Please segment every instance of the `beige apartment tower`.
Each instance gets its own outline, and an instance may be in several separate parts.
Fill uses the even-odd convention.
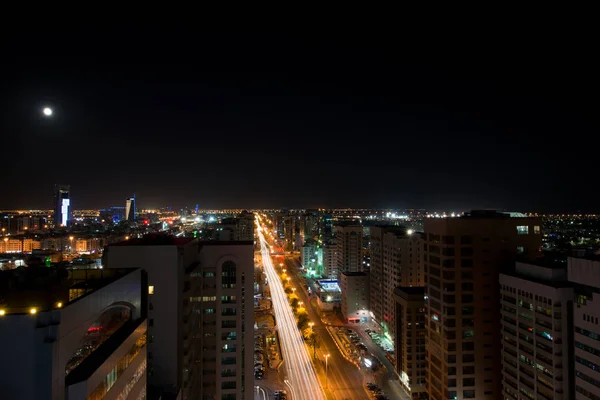
[[[505,266],[514,265],[515,257],[534,257],[539,253],[541,245],[541,220],[514,213],[500,213],[493,211],[474,211],[458,218],[425,219],[425,306],[427,314],[427,385],[430,399],[438,400],[453,399],[495,400],[501,398],[501,332],[499,304],[499,275]]]
[[[422,287],[424,283],[423,262],[423,242],[421,234],[412,232],[401,226],[375,226],[370,228],[370,242],[371,260],[370,264],[371,286],[370,290],[371,296],[370,303],[375,321],[393,338],[396,330],[395,315],[394,291],[396,287]]]
[[[396,333],[394,343],[396,361],[395,366],[395,371],[399,378],[403,389],[411,399],[427,399],[426,378],[426,372],[427,368],[425,344],[426,327],[426,317],[424,301],[424,287],[397,287],[394,292]]]
[[[357,225],[341,225],[335,227],[336,235],[338,271],[337,272],[338,279],[342,272],[363,272],[362,238],[362,227]]]

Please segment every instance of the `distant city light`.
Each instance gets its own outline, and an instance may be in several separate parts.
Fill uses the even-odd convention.
[[[407,232],[408,235],[411,235],[415,232],[411,229],[408,229]]]
[[[35,308],[31,308],[29,311],[32,315],[37,313],[37,309]]]
[[[46,116],[51,116],[53,114],[53,110],[51,108],[47,107],[46,106],[43,110],[43,114]]]

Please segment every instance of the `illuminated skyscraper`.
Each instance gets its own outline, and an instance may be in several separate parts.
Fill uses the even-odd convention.
[[[128,221],[135,221],[136,219],[136,197],[134,193],[134,196],[126,199],[125,215],[125,219]]]
[[[70,185],[63,185],[55,184],[54,187],[54,225],[58,227],[59,226],[67,226],[71,219],[70,189]]]

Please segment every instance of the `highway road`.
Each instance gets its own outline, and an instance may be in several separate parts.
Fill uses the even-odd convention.
[[[331,391],[337,400],[360,400],[369,398],[364,387],[362,374],[355,365],[348,361],[340,352],[333,339],[328,332],[309,300],[304,283],[297,275],[298,265],[296,261],[292,259],[286,259],[286,267],[297,287],[296,294],[299,298],[303,302],[310,319],[314,324],[313,329],[318,334],[320,341],[320,347],[317,352],[318,357],[324,361],[324,354],[330,354],[328,361],[328,391]]]
[[[301,335],[297,327],[293,312],[289,304],[282,284],[273,265],[270,253],[270,248],[263,233],[259,215],[256,220],[257,232],[260,242],[263,266],[270,288],[283,357],[288,379],[286,383],[290,389],[289,391],[293,400],[325,400],[325,394],[319,383],[317,376]]]

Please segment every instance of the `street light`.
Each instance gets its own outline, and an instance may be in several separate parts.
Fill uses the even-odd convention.
[[[331,354],[327,354],[325,355],[326,361],[326,373],[325,388],[329,387],[328,386],[328,359],[330,355]]]
[[[314,322],[309,322],[308,324],[311,330],[311,332],[312,332],[314,324]]]
[[[291,279],[289,276],[287,279],[288,285]]]

